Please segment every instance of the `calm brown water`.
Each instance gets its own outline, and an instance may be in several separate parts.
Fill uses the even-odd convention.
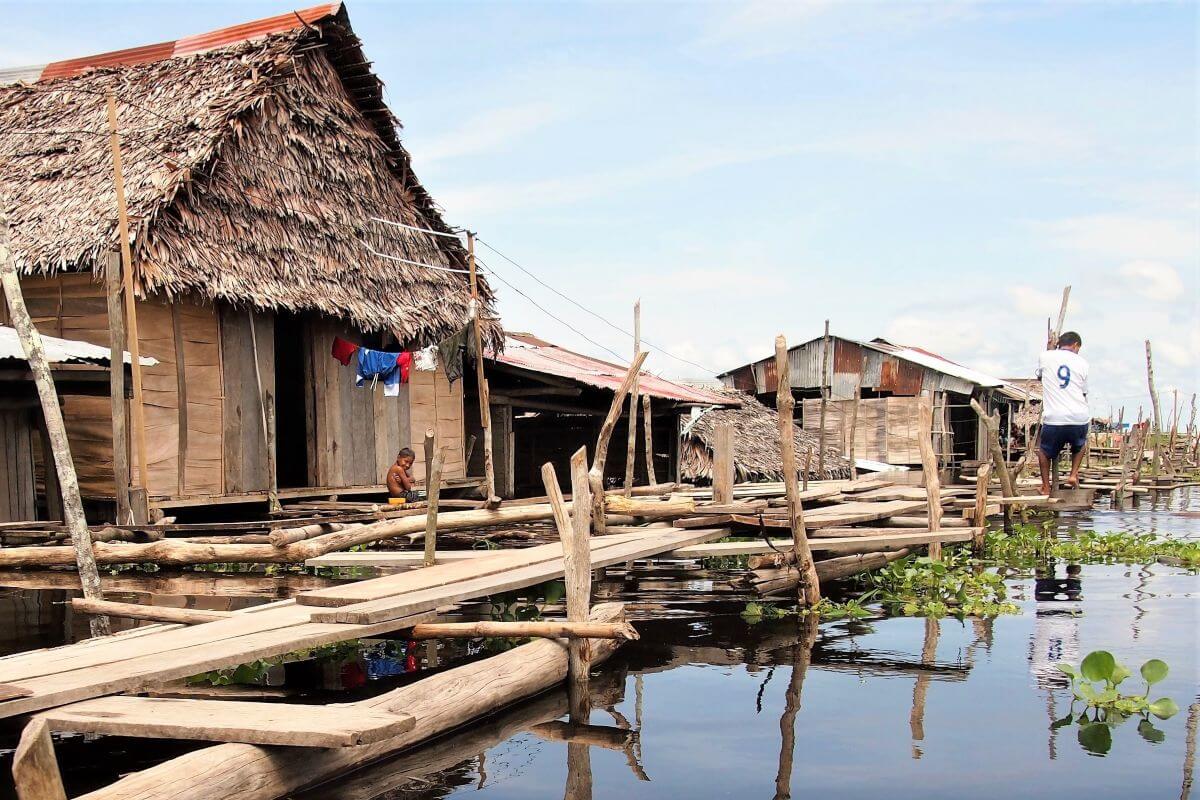
[[[1042,594],[1032,574],[1011,577],[1008,588],[1023,613],[988,621],[885,618],[824,623],[813,633],[793,618],[749,624],[739,614],[748,597],[720,587],[727,575],[666,565],[614,576],[598,587],[598,594],[630,602],[643,640],[624,646],[595,679],[598,702],[590,722],[637,732],[625,749],[587,748],[587,768],[577,754],[568,770],[568,745],[538,738],[528,728],[565,715],[565,697],[550,692],[461,732],[300,795],[305,800],[469,797],[543,798],[570,797],[621,798],[770,798],[791,795],[848,798],[1182,798],[1188,790],[1185,765],[1200,722],[1200,578],[1182,569],[1156,564],[1145,566],[1082,566],[1070,597]],[[1135,720],[1115,728],[1107,754],[1092,754],[1080,744],[1075,724],[1053,725],[1068,715],[1071,695],[1052,665],[1103,648],[1135,667],[1152,656],[1169,662],[1172,674],[1152,694],[1175,698],[1182,712],[1142,735]],[[427,646],[380,640],[361,650],[279,669],[267,679],[299,692],[297,700],[344,700],[384,691],[428,673]],[[0,633],[0,649],[10,651],[54,644],[85,633],[86,623],[61,606],[67,590],[46,587],[47,577],[0,574]],[[324,581],[310,576],[259,577],[161,574],[143,577],[124,575],[117,587],[135,597],[204,607],[232,608],[282,597]],[[71,795],[108,783],[119,775],[189,749],[191,745],[73,736],[56,743]],[[1200,539],[1200,496],[1184,490],[1125,511],[1100,510],[1062,517],[1062,528],[1166,533]],[[441,667],[482,655],[465,644],[437,652]],[[14,746],[15,725],[0,730],[0,746]],[[1067,565],[1059,563],[1054,574],[1064,579]]]

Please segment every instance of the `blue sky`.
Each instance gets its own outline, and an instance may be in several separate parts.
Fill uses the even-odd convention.
[[[1128,419],[1146,401],[1143,341],[1153,339],[1159,388],[1194,392],[1200,348],[1200,181],[1197,123],[1197,4],[1117,3],[379,3],[350,2],[350,17],[385,83],[419,175],[455,224],[465,225],[566,294],[628,329],[634,300],[642,299],[644,337],[680,357],[720,371],[768,354],[778,332],[797,343],[818,335],[825,317],[843,335],[920,345],[978,368],[1006,374],[1028,374],[1064,284],[1073,285],[1068,325],[1083,335],[1097,414],[1125,403]],[[7,24],[0,34],[0,65],[34,63],[172,38],[288,10],[285,2],[42,4],[5,3]],[[626,356],[632,342],[483,249],[484,260],[506,279],[599,344]],[[536,332],[569,347],[605,357],[604,352],[500,284],[505,327]],[[706,377],[702,370],[652,349],[648,368],[673,377]]]

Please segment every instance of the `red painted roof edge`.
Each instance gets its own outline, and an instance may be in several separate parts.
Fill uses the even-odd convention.
[[[335,2],[280,14],[170,41],[113,51],[50,63],[43,68],[38,80],[43,81],[78,75],[89,69],[144,64],[179,56],[189,55],[272,34],[309,26],[338,14],[341,9],[341,2]]]

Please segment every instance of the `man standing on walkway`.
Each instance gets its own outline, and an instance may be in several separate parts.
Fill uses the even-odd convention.
[[[1081,347],[1081,338],[1076,332],[1066,332],[1059,337],[1056,349],[1048,350],[1041,355],[1037,374],[1042,386],[1042,425],[1038,455],[1043,495],[1051,493],[1050,475],[1052,464],[1064,446],[1070,446],[1072,457],[1071,471],[1065,483],[1072,488],[1077,488],[1079,481],[1078,471],[1083,457],[1091,420],[1087,402],[1088,362],[1078,354]]]

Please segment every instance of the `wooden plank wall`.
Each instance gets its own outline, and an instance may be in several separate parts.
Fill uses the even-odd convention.
[[[37,437],[34,427],[34,412],[27,408],[0,408],[0,521],[19,521],[36,519],[33,442]]]
[[[895,464],[914,464],[920,462],[917,434],[917,398],[913,397],[865,398],[859,401],[858,419],[855,431],[855,455],[859,458]],[[849,430],[851,401],[832,401],[828,404],[826,416],[826,441],[841,448],[845,453]],[[815,433],[819,430],[819,399],[805,399],[803,403],[803,429]]]
[[[187,389],[187,458],[184,466],[185,484],[180,492],[178,386],[175,326],[171,304],[157,298],[138,302],[139,339],[142,355],[158,359],[158,365],[142,368],[150,494],[156,497],[220,493],[222,489],[221,387],[217,317],[212,307],[181,300],[177,302]],[[36,326],[44,334],[109,346],[105,290],[86,273],[22,278],[23,290]],[[66,427],[83,494],[90,497],[113,497],[110,401],[105,397],[68,396],[63,398]],[[131,452],[131,468],[135,481],[138,472],[136,454]]]
[[[435,372],[414,369],[411,374],[409,388],[411,445],[417,455],[414,474],[419,479],[424,479],[425,471],[423,448],[424,433],[427,429],[436,428],[440,446],[448,448],[443,466],[442,478],[459,478],[467,476],[464,462],[463,381],[459,380],[451,384],[440,366]],[[482,450],[482,442],[477,442],[476,448]]]
[[[265,434],[253,353],[256,345],[258,356],[258,368],[265,391],[275,395],[274,316],[270,313],[222,305],[219,312],[221,335],[220,362],[224,388],[222,445],[224,469],[224,491],[230,493],[265,491],[269,486]],[[251,316],[254,320],[254,338],[251,337]]]
[[[309,322],[306,365],[313,390],[307,401],[310,430],[309,466],[312,485],[333,487],[374,485],[382,483],[387,470],[402,447],[411,447],[416,454],[414,477],[425,479],[423,443],[425,429],[436,427],[441,445],[450,448],[442,471],[445,478],[466,476],[463,461],[463,425],[462,380],[451,386],[440,367],[436,373],[412,369],[409,384],[401,384],[399,397],[385,397],[381,383],[372,389],[355,387],[355,362],[345,367],[330,356],[334,336],[359,344],[362,337],[343,322],[313,316]]]

